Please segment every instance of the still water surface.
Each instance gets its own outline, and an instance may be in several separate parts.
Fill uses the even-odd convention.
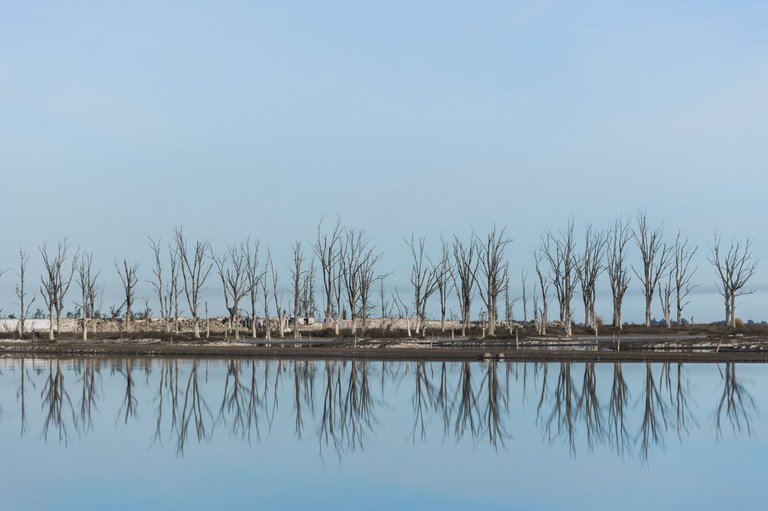
[[[6,359],[0,362],[0,477],[2,509],[282,509],[651,509],[765,509],[764,484],[768,459],[767,422],[760,412],[768,407],[768,365],[701,364],[451,363],[414,362],[97,359],[67,360]]]

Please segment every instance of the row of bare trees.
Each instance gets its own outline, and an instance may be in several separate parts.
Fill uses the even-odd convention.
[[[208,304],[203,297],[210,276],[215,273],[220,279],[227,316],[226,331],[238,339],[244,322],[255,339],[262,327],[264,337],[271,340],[273,328],[283,338],[292,316],[294,338],[300,338],[300,324],[315,316],[320,301],[316,296],[316,278],[320,276],[325,326],[339,334],[343,320],[348,320],[352,335],[365,334],[374,307],[373,290],[379,283],[381,317],[393,311],[387,308],[383,281],[388,274],[379,269],[382,255],[365,230],[343,226],[339,219],[328,228],[320,221],[308,258],[301,242],[294,243],[290,267],[290,298],[285,305],[278,270],[268,249],[262,261],[260,243],[245,239],[217,253],[207,240],[192,240],[177,226],[170,244],[148,238],[154,261],[150,279],[165,332],[178,334],[182,307],[191,314],[194,336],[200,339],[203,308],[208,318]],[[557,301],[559,322],[567,336],[573,334],[573,296],[580,291],[584,313],[584,325],[597,333],[601,322],[596,312],[597,290],[601,277],[606,274],[612,296],[613,326],[621,330],[624,299],[634,277],[638,281],[645,303],[644,325],[651,325],[653,300],[658,299],[666,325],[683,324],[683,312],[696,285],[692,280],[697,270],[693,260],[699,248],[678,233],[671,242],[664,239],[663,225],[650,225],[644,210],[633,219],[620,218],[604,231],[588,224],[579,243],[572,217],[561,231],[546,230],[534,255],[535,285],[530,293],[525,272],[521,278],[522,321],[528,322],[528,297],[533,296],[533,321],[540,334],[546,334],[551,322],[549,309],[551,296]],[[442,240],[435,257],[430,256],[425,238],[412,235],[404,240],[412,258],[408,276],[413,296],[404,300],[396,290],[391,302],[406,321],[408,332],[424,335],[430,299],[438,298],[441,331],[445,331],[452,294],[458,306],[458,319],[450,310],[450,320],[459,319],[463,336],[472,322],[472,303],[476,294],[480,295],[485,335],[496,336],[500,307],[507,326],[514,321],[511,277],[506,253],[511,243],[505,227],[494,227],[487,233]],[[52,250],[45,243],[39,248],[44,268],[39,291],[48,312],[50,338],[60,331],[65,299],[73,281],[79,290],[76,306],[79,310],[83,340],[88,338],[89,323],[97,315],[99,298],[103,290],[101,273],[93,269],[93,254],[74,249],[65,239]],[[732,241],[727,248],[716,234],[708,258],[717,273],[728,326],[736,327],[736,298],[754,292],[748,285],[759,263],[752,250],[752,240]],[[139,266],[124,259],[113,263],[122,288],[122,303],[112,314],[119,317],[124,306],[124,328],[130,331],[140,281]],[[24,324],[36,297],[28,290],[27,273],[29,254],[20,249],[16,295],[19,305],[18,333],[24,335]],[[629,264],[633,247],[639,255],[637,264]],[[145,316],[149,314],[148,301],[145,297]]]
[[[692,291],[697,285],[692,282],[697,269],[693,262],[699,247],[677,233],[673,242],[664,241],[663,225],[651,226],[644,211],[640,211],[634,219],[617,219],[608,229],[601,231],[590,225],[585,229],[582,249],[577,248],[573,220],[569,219],[566,229],[558,232],[549,231],[543,236],[541,245],[534,255],[538,284],[536,302],[541,301],[541,306],[534,306],[540,333],[545,333],[548,320],[548,290],[553,286],[560,311],[559,318],[569,336],[573,320],[571,305],[575,284],[579,283],[584,305],[585,325],[597,332],[598,324],[595,308],[597,281],[602,272],[607,273],[612,295],[613,315],[613,326],[621,330],[623,302],[633,274],[640,284],[645,302],[644,326],[651,326],[653,298],[658,297],[666,325],[671,327],[673,307],[678,325],[683,324],[683,312]],[[735,297],[755,292],[745,287],[755,273],[758,261],[752,250],[752,241],[741,242],[734,240],[727,251],[722,250],[720,235],[715,235],[709,260],[718,272],[720,291],[726,302],[726,323],[735,328]],[[636,266],[628,263],[632,242],[640,253],[640,264]]]

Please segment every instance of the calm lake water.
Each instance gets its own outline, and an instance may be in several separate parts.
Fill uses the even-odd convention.
[[[136,509],[444,509],[764,509],[764,484],[768,455],[767,424],[761,411],[768,408],[768,365],[732,364],[418,363],[414,362],[95,359],[40,360],[8,359],[0,361],[1,509]]]

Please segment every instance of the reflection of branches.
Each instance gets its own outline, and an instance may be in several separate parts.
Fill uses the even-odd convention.
[[[351,451],[364,447],[363,443],[365,434],[372,427],[373,417],[373,402],[369,387],[367,363],[353,360],[350,364],[350,369],[347,388],[343,404],[341,429],[342,433],[347,439]]]
[[[227,419],[231,418],[231,424],[232,432],[236,437],[245,433],[245,425],[243,412],[246,405],[244,395],[248,389],[240,382],[240,361],[233,359],[228,362],[225,382],[224,393],[219,411],[219,420],[223,420],[226,424]]]
[[[310,412],[314,413],[314,365],[309,362],[303,361],[294,361],[294,400],[295,422],[295,431],[297,438],[301,439],[304,425],[302,411],[302,392],[304,393],[303,400],[310,408]]]
[[[600,439],[603,433],[602,416],[602,412],[597,395],[596,386],[595,363],[586,363],[584,369],[584,373],[581,392],[577,404],[577,415],[583,418],[587,435],[588,445],[589,449],[594,449],[595,439]]]
[[[647,460],[650,443],[659,444],[663,442],[663,433],[668,427],[667,417],[668,413],[667,406],[662,397],[659,388],[654,380],[651,363],[646,363],[646,373],[644,389],[644,408],[643,419],[641,427],[641,449],[640,453],[643,460]]]
[[[613,363],[613,379],[609,404],[608,429],[610,433],[611,441],[618,455],[623,455],[626,451],[627,445],[631,440],[628,429],[625,424],[625,409],[630,397],[629,390],[623,375],[621,363]]]
[[[662,383],[666,385],[669,396],[669,400],[675,410],[675,424],[678,438],[682,440],[683,433],[688,433],[690,423],[696,424],[688,402],[688,395],[689,387],[684,377],[682,369],[682,364],[678,363],[677,366],[676,377],[674,387],[672,381],[671,363],[665,363],[662,367]]]
[[[84,429],[93,429],[93,424],[92,415],[93,411],[96,407],[96,400],[98,391],[96,381],[96,373],[100,373],[97,365],[93,359],[83,359],[82,391],[79,408],[80,412],[80,420]]]
[[[128,359],[126,362],[125,376],[126,380],[125,384],[124,397],[122,404],[118,413],[118,417],[121,415],[123,410],[125,410],[124,421],[127,424],[129,418],[134,418],[136,414],[137,400],[134,393],[134,386],[132,360]]]
[[[434,402],[435,408],[441,412],[441,416],[443,427],[443,438],[447,435],[449,430],[451,418],[451,407],[448,399],[449,395],[448,388],[448,380],[446,362],[441,363],[440,377],[435,399]]]
[[[186,386],[183,405],[181,414],[180,427],[178,430],[177,453],[182,454],[187,441],[190,423],[194,422],[196,436],[198,441],[202,441],[206,439],[208,434],[207,429],[206,420],[212,420],[212,415],[203,397],[201,396],[198,375],[198,369],[199,361],[195,360],[192,365]]]
[[[422,440],[426,439],[426,431],[424,418],[425,412],[429,409],[434,391],[433,386],[430,382],[424,362],[416,362],[415,381],[415,389],[412,401],[414,412],[414,423],[412,433],[414,442],[418,431]]]
[[[368,367],[367,363],[352,360],[349,365],[349,372],[348,377],[342,377],[342,368],[346,369],[346,364],[340,365],[333,362],[326,362],[325,369],[326,376],[320,430],[320,438],[321,444],[332,444],[340,456],[344,450],[353,451],[364,446],[365,435],[372,430],[374,421],[373,412],[373,402],[368,379]]]
[[[22,437],[27,433],[28,425],[26,414],[26,391],[28,374],[25,365],[25,360],[22,356],[20,360],[21,369],[20,370],[20,383],[17,392],[17,399],[20,404],[20,420],[21,424],[20,433]],[[33,381],[29,382],[34,385]]]
[[[73,424],[76,426],[76,413],[69,396],[64,386],[64,376],[60,366],[60,362],[56,359],[56,368],[54,373],[53,362],[49,362],[49,375],[41,394],[43,410],[46,410],[46,418],[44,422],[43,435],[47,440],[48,429],[52,424],[58,431],[59,441],[68,442],[68,433],[66,421],[65,408],[68,408],[71,414]]]
[[[715,425],[718,438],[722,435],[721,422],[721,418],[723,414],[727,417],[734,433],[739,433],[745,430],[747,434],[751,434],[751,425],[752,415],[756,410],[756,406],[753,398],[747,389],[737,380],[736,371],[736,367],[734,363],[726,363],[723,378],[723,390],[715,412]]]
[[[248,395],[246,428],[248,441],[251,437],[251,432],[255,429],[257,438],[259,438],[260,434],[258,422],[259,417],[258,412],[261,402],[258,391],[258,382],[256,376],[256,364],[255,360],[251,360],[251,380]]]
[[[571,453],[575,455],[575,420],[577,405],[577,394],[574,389],[570,363],[560,363],[560,367],[557,382],[554,391],[554,402],[552,406],[552,410],[544,423],[545,434],[549,442],[553,442],[557,437],[565,437]],[[546,388],[546,371],[542,391],[542,399],[544,399],[544,388]]]
[[[457,439],[461,439],[468,428],[472,438],[476,438],[479,432],[480,414],[478,407],[477,400],[473,387],[471,368],[471,363],[466,361],[461,363],[461,369],[459,375],[459,382],[456,395],[454,399],[454,403],[458,402],[456,413],[454,431]]]
[[[329,361],[325,361],[325,373],[326,377],[323,401],[323,411],[321,420],[320,433],[321,447],[323,443],[328,444],[331,440],[336,447],[338,444],[336,433],[335,422],[336,410],[338,406],[335,380],[339,377],[336,370],[335,362]]]
[[[497,370],[498,361],[492,360],[487,365],[487,371],[481,387],[485,386],[487,398],[484,414],[484,426],[488,435],[489,442],[493,447],[497,447],[499,443],[503,446],[507,435],[503,422],[502,414],[502,410],[508,410],[508,397],[500,385]]]
[[[161,367],[156,399],[157,403],[156,421],[156,425],[154,437],[155,441],[160,440],[165,396],[167,393],[170,410],[170,432],[176,431],[177,425],[179,398],[179,379],[178,360],[173,360],[164,360],[162,369]]]

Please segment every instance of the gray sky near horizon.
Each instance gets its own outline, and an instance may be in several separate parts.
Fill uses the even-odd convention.
[[[145,234],[169,240],[174,224],[220,248],[249,236],[269,246],[283,276],[294,240],[311,241],[320,217],[367,229],[383,254],[382,271],[396,271],[386,282],[405,291],[409,263],[403,236],[424,235],[436,252],[440,236],[487,231],[495,223],[509,227],[511,268],[532,271],[532,253],[545,229],[561,229],[572,214],[579,233],[588,222],[601,227],[645,207],[652,222],[663,222],[669,239],[679,230],[699,246],[697,282],[701,284],[686,316],[715,321],[723,315],[706,255],[715,230],[726,239],[753,237],[755,253],[764,260],[752,284],[759,292],[740,301],[737,312],[740,317],[768,320],[768,207],[764,204],[768,180],[768,8],[762,2],[658,2],[634,3],[473,2],[289,2],[229,2],[36,3],[4,6],[0,21],[0,169],[6,218],[0,268],[14,268],[19,245],[31,251],[30,273],[36,283],[40,268],[37,246],[64,238],[93,253],[109,284],[105,305],[119,301],[112,260],[125,257],[140,264],[144,279],[152,269]],[[0,306],[4,314],[15,310],[13,270],[0,279]],[[642,319],[635,278],[624,316],[631,322]],[[597,313],[611,317],[607,285],[603,285]],[[214,280],[209,287],[212,302],[218,297]],[[150,296],[150,287],[144,282],[139,294]]]

